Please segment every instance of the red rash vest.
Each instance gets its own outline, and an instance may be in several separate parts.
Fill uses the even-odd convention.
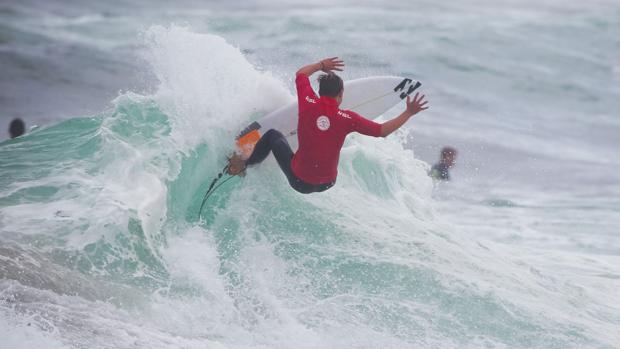
[[[377,137],[381,136],[381,125],[365,118],[354,112],[347,110],[339,110],[336,99],[326,96],[318,97],[313,90],[307,76],[299,73],[296,78],[296,85],[298,97],[298,141],[299,147],[292,160],[291,165],[293,173],[300,179],[309,184],[321,184],[330,183],[336,181],[340,151],[347,135],[352,132],[356,132],[366,135]]]

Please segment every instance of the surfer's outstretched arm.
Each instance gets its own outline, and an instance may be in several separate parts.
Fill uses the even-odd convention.
[[[409,96],[407,96],[406,103],[406,109],[397,117],[382,124],[381,127],[381,137],[385,137],[401,127],[411,117],[421,111],[428,109],[427,103],[424,99],[425,95],[419,95],[419,93],[416,93],[412,101]]]
[[[296,75],[302,74],[308,76],[310,76],[316,72],[319,71],[327,72],[332,71],[341,71],[344,66],[344,62],[337,57],[333,57],[331,58],[327,58],[315,63],[310,64],[303,67],[299,69],[296,73]]]

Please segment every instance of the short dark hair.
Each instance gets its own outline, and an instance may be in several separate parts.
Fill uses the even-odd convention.
[[[456,149],[452,147],[447,146],[443,148],[441,152],[441,157],[444,158],[450,156],[455,156],[457,155],[457,151]]]
[[[332,72],[328,72],[330,73],[320,75],[318,78],[319,86],[319,96],[326,96],[334,98],[338,96],[343,89],[343,80],[339,76]]]

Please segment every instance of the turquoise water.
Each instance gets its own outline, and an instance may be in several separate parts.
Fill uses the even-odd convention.
[[[492,27],[513,38],[519,52],[525,33],[543,33],[534,43],[544,46],[545,38],[559,44],[549,51],[539,47],[515,61],[504,42],[491,35],[479,51],[497,56],[489,60],[461,48],[477,41],[484,26],[470,26],[485,18],[483,5],[469,12],[458,6],[430,6],[441,22],[417,16],[402,4],[380,10],[404,21],[407,13],[420,21],[394,27],[387,21],[368,22],[379,38],[403,45],[403,36],[416,32],[421,21],[436,31],[419,39],[426,52],[391,45],[381,54],[356,57],[353,43],[341,47],[351,64],[350,77],[382,73],[402,74],[421,71],[433,109],[411,121],[412,127],[384,140],[351,135],[342,149],[337,186],[322,194],[301,195],[291,190],[272,159],[218,188],[199,219],[197,211],[207,187],[223,166],[236,132],[250,121],[294,99],[290,78],[295,64],[337,47],[332,36],[320,37],[287,52],[291,62],[269,61],[292,42],[321,28],[324,13],[317,9],[306,14],[320,23],[304,20],[304,11],[288,7],[281,18],[242,6],[237,13],[224,6],[201,13],[211,19],[209,31],[182,25],[149,25],[135,40],[155,82],[147,92],[122,92],[98,112],[65,117],[0,146],[0,348],[25,348],[615,348],[620,340],[620,290],[618,223],[618,179],[609,173],[615,166],[617,88],[611,49],[589,41],[593,54],[575,55],[575,47],[561,28],[562,18],[507,2]],[[461,151],[453,182],[436,186],[426,174],[437,148],[444,141],[455,142]],[[590,10],[576,22],[611,42],[619,27],[612,12]],[[579,60],[590,62],[567,84],[544,78],[570,70],[556,58],[566,53],[569,68]],[[343,5],[338,9],[350,19],[340,24],[352,38],[354,18],[373,18],[373,5],[352,11]],[[583,90],[597,91],[598,100],[572,100]],[[96,33],[105,17],[89,19],[88,28]],[[416,62],[408,67],[403,57],[412,56]],[[518,97],[509,100],[507,91],[516,89]],[[545,22],[551,29],[533,25]]]

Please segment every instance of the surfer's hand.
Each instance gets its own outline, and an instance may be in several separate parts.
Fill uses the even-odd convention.
[[[344,66],[344,62],[337,57],[333,57],[331,58],[327,58],[320,61],[319,64],[321,66],[320,70],[327,73],[333,70],[338,71],[342,71]]]
[[[245,160],[239,155],[235,153],[228,159],[229,163],[228,168],[227,166],[226,172],[230,175],[237,175],[244,176],[246,167]]]
[[[419,93],[416,93],[412,101],[409,96],[407,96],[406,103],[406,112],[412,116],[416,114],[421,111],[428,109],[427,105],[428,101],[424,101],[424,99],[425,95],[419,95]]]

